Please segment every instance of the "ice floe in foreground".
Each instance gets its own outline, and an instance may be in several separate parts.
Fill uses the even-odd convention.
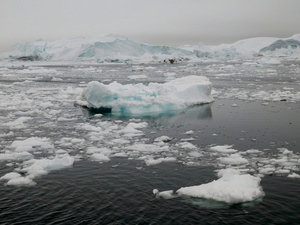
[[[160,192],[156,189],[153,190],[153,192],[157,197],[161,197],[166,199],[170,199],[176,197],[189,197],[207,199],[216,201],[220,202],[224,202],[228,204],[234,204],[253,201],[264,196],[263,190],[260,184],[261,179],[248,174],[242,174],[238,171],[233,169],[227,169],[221,170],[218,174],[220,178],[211,182],[204,184],[193,186],[183,187],[179,189],[175,193],[169,190]]]
[[[156,83],[151,83],[147,86],[142,84],[131,84],[123,85],[116,82],[107,85],[94,81],[89,83],[82,95],[82,100],[87,102],[87,107],[123,115],[140,115],[160,113],[177,110],[181,110],[189,106],[200,104],[209,103],[213,101],[211,94],[212,85],[208,78],[200,76],[188,76],[180,78],[162,84]]]

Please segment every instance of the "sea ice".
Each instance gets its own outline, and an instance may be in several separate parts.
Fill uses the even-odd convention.
[[[235,153],[239,151],[232,148],[234,146],[230,145],[223,145],[221,146],[216,146],[210,147],[210,150],[213,151],[220,153],[224,153],[226,154],[231,153]]]
[[[23,152],[25,151],[30,152],[34,151],[38,148],[47,149],[51,149],[54,147],[49,138],[30,137],[24,140],[16,140],[11,144],[10,148],[12,148],[17,152]]]
[[[175,162],[176,160],[176,158],[174,157],[167,157],[163,158],[157,158],[159,159],[150,158],[146,159],[145,162],[147,166],[150,166],[159,164],[163,162]]]
[[[43,158],[39,159],[32,159],[23,163],[24,167],[22,171],[27,173],[29,178],[33,179],[34,178],[49,173],[50,171],[63,169],[66,168],[73,166],[74,160],[75,159],[67,154],[64,155],[58,155],[56,156],[52,159]]]
[[[247,159],[242,157],[239,153],[234,153],[236,154],[232,154],[227,157],[220,157],[219,160],[221,163],[228,165],[241,165],[249,163]]]

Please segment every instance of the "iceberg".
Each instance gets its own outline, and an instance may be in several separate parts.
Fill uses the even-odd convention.
[[[292,39],[289,39],[285,40],[278,40],[267,46],[263,48],[259,51],[259,54],[263,55],[266,54],[274,54],[290,55],[298,52],[299,54],[300,50],[300,41],[298,40]]]
[[[283,46],[289,46],[293,49],[299,45],[300,35],[296,34],[291,37],[283,39],[272,37],[259,37],[244,39],[231,44],[223,44],[212,46],[201,43],[197,45],[187,45],[176,47],[152,45],[140,42],[124,36],[112,34],[107,34],[90,37],[83,37],[71,38],[54,41],[46,41],[40,40],[22,45],[16,44],[11,52],[0,54],[0,60],[4,60],[39,61],[78,61],[89,61],[123,63],[133,62],[136,63],[153,63],[162,62],[171,64],[186,60],[197,60],[205,58],[231,58],[243,56],[244,57],[252,57],[262,52],[268,51],[282,46],[286,49],[290,49]],[[294,54],[294,51],[289,51],[289,54]]]
[[[179,48],[189,51],[194,52],[196,56],[200,57],[219,58],[240,56],[247,57],[251,57],[258,54],[268,51],[274,51],[275,49],[282,48],[288,49],[288,46],[293,49],[299,46],[300,38],[300,34],[296,34],[291,37],[282,39],[273,37],[258,37],[243,39],[231,44],[222,44],[214,46],[206,45],[200,43],[197,45],[188,45],[180,46]]]
[[[83,91],[81,101],[79,104],[84,105],[91,109],[95,109],[102,113],[108,112],[118,115],[149,115],[165,113],[173,111],[182,110],[187,107],[195,105],[209,103],[213,101],[213,98],[211,94],[212,86],[208,78],[201,76],[186,76],[162,84],[158,83],[150,83],[146,85],[140,83],[136,84],[128,84],[124,85],[114,82],[107,85],[96,81],[88,83],[87,88]]]
[[[97,60],[100,62],[127,62],[137,58],[145,57],[156,58],[161,58],[162,61],[171,57],[180,58],[184,58],[189,55],[193,55],[193,53],[185,50],[166,46],[157,46],[141,43],[124,36],[111,34],[101,35],[93,37],[84,37],[72,38],[49,42],[41,40],[23,45],[17,44],[13,47],[13,51],[9,54],[10,58],[25,61],[41,61],[74,60]]]

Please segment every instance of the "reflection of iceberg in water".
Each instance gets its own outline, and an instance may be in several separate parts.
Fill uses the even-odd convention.
[[[178,126],[186,124],[194,124],[198,120],[208,120],[212,119],[212,111],[211,107],[213,103],[209,103],[211,104],[207,104],[199,105],[187,108],[185,111],[178,112],[177,114],[169,115],[162,115],[161,117],[156,119],[156,123],[160,125],[168,126],[169,125],[173,126],[174,125],[178,125]]]

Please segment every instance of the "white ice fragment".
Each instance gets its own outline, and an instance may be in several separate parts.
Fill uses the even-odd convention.
[[[178,197],[179,196],[174,195],[174,194],[173,190],[169,190],[160,192],[156,189],[155,190],[154,188],[153,193],[156,197],[161,197],[165,199],[170,199]]]
[[[58,155],[51,159],[41,158],[43,159],[33,159],[29,161],[24,163],[25,167],[23,169],[24,172],[27,172],[32,179],[38,176],[44,175],[51,171],[56,170],[67,168],[72,166],[74,162],[74,158],[70,156],[67,154],[63,155]]]
[[[26,128],[26,125],[23,123],[28,122],[26,121],[33,119],[30,117],[19,117],[19,118],[13,121],[4,123],[1,125],[7,126],[11,129],[21,129]]]
[[[194,157],[196,158],[204,156],[203,155],[203,154],[197,151],[192,151],[188,153],[189,156]]]
[[[138,123],[132,122],[130,122],[126,127],[118,131],[118,133],[123,134],[123,136],[139,136],[144,135],[143,131],[137,129],[139,129],[147,127],[148,124],[145,122]]]
[[[190,135],[194,134],[194,131],[192,130],[187,131],[185,133],[186,135]]]
[[[259,169],[259,173],[265,175],[273,174],[275,171],[276,170],[275,167],[274,167],[270,165],[266,167],[264,167]]]
[[[242,151],[241,154],[247,153],[248,154],[255,154],[263,152],[262,151],[255,149],[251,149],[247,150],[243,153]]]
[[[12,148],[17,152],[25,152],[23,151],[29,152],[37,150],[37,148],[46,149],[53,149],[54,147],[50,139],[48,138],[31,137],[24,140],[15,140],[10,146],[10,148]]]
[[[9,180],[21,177],[21,175],[19,173],[15,172],[11,172],[9,173],[8,173],[4,175],[1,177],[0,176],[0,180]]]
[[[94,153],[91,155],[91,159],[95,161],[106,162],[110,161],[110,158],[102,153]]]
[[[224,164],[231,165],[239,165],[248,164],[248,160],[247,159],[242,157],[239,153],[234,153],[236,154],[232,154],[227,157],[222,157],[218,158],[219,161]]]
[[[150,157],[151,158],[146,159],[145,162],[147,166],[151,166],[159,164],[163,162],[175,162],[176,160],[176,158],[175,157],[171,157],[159,158],[155,159]]]
[[[300,175],[296,173],[292,173],[287,176],[290,178],[300,178]]]
[[[127,77],[130,79],[134,79],[132,80],[139,79],[146,79],[147,77],[147,75],[131,75]]]
[[[159,146],[152,144],[138,143],[136,143],[134,144],[126,147],[123,149],[128,150],[142,152],[160,152],[167,151],[169,150],[169,146]]]
[[[234,146],[230,145],[220,145],[216,146],[210,147],[210,150],[216,152],[228,154],[233,153],[235,153],[239,151],[232,148]]]
[[[19,160],[27,160],[32,158],[34,156],[31,153],[27,152],[11,152],[13,153],[8,153],[0,154],[0,161],[4,161]]]
[[[33,180],[28,177],[15,177],[17,178],[10,179],[6,184],[6,185],[13,186],[32,186],[36,184]]]
[[[167,142],[172,140],[173,139],[167,136],[160,136],[161,137],[157,137],[155,140],[154,138],[154,142]]]
[[[239,174],[236,172],[230,173],[232,172],[223,173],[222,177],[209,183],[200,185],[187,187],[183,187],[177,190],[178,195],[183,196],[190,196],[192,197],[209,199],[221,202],[225,202],[229,204],[233,204],[252,201],[264,196],[264,193],[260,184],[261,179],[257,177],[252,176],[248,174]]]
[[[192,150],[198,149],[197,148],[194,144],[187,142],[181,142],[177,144],[176,145],[183,149]]]

